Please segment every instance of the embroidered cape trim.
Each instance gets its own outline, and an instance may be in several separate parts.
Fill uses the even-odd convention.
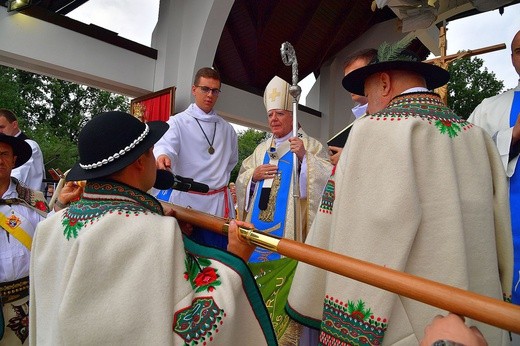
[[[420,118],[436,126],[441,134],[446,134],[452,138],[457,136],[462,130],[466,130],[474,126],[474,125],[463,119],[458,116],[441,101],[440,96],[434,93],[407,93],[395,97],[390,103],[387,108],[380,112],[367,116],[371,120],[396,121],[406,120],[409,118]]]
[[[126,214],[127,217],[142,214],[155,213],[163,216],[163,211],[162,207],[158,201],[150,195],[127,185],[113,181],[88,181],[85,189],[82,198],[64,211],[62,221],[64,228],[64,236],[68,239],[73,238],[77,238],[78,232],[88,224],[94,223],[101,217],[107,213],[113,213]]]
[[[335,174],[336,166],[334,166],[330,177],[326,184],[323,192],[322,197],[318,211],[322,213],[328,214],[332,214],[335,197],[335,180],[334,176]]]
[[[388,326],[386,318],[379,317],[375,317],[370,308],[367,308],[364,301],[358,300],[357,302],[349,301],[346,304],[333,297],[325,296],[323,318],[321,326],[320,342],[327,345],[337,344],[343,342],[350,344],[369,345],[381,345],[383,340],[384,334]]]
[[[4,320],[4,324],[1,328],[9,328],[12,333],[19,339],[20,345],[24,343],[27,339],[29,332],[28,323],[29,315],[28,317],[29,309],[28,301],[18,303],[14,302],[10,304],[4,305],[3,309],[8,309],[9,318],[6,325]]]
[[[16,191],[18,194],[18,198],[19,198],[27,202],[31,206],[36,209],[47,213],[50,211],[46,199],[41,191],[36,191],[24,186],[15,178],[11,177],[12,181],[16,184]]]
[[[197,258],[199,265],[201,262],[204,266],[201,270],[197,280],[193,279],[191,284],[199,287],[201,291],[204,290],[213,291],[220,283],[219,277],[211,265],[211,259],[218,261],[234,269],[236,273],[240,275],[244,286],[244,290],[268,343],[268,345],[277,345],[276,335],[266,307],[255,280],[248,267],[245,262],[238,257],[230,253],[214,248],[202,246],[183,235],[183,239],[187,257]],[[225,317],[224,311],[219,310],[218,306],[205,302],[205,307],[211,307],[211,312],[214,316]],[[185,280],[190,270],[190,268],[187,261],[187,273],[185,273]],[[203,301],[198,301],[198,306],[202,306]],[[175,322],[173,328],[177,328]],[[177,318],[177,323],[181,320]]]
[[[191,305],[175,313],[173,325],[173,331],[183,338],[185,345],[195,346],[201,343],[205,345],[213,341],[213,335],[219,333],[219,327],[223,325],[226,314],[222,308],[221,310],[213,298],[210,296],[208,297],[196,297],[191,301]]]
[[[291,318],[298,322],[314,329],[321,330],[319,338],[320,344],[327,345],[381,345],[383,340],[384,334],[388,326],[388,319],[383,317],[375,317],[371,309],[365,306],[365,302],[361,300],[344,302],[327,295],[324,299],[323,317],[322,321],[300,314],[288,304],[286,306],[286,311]]]

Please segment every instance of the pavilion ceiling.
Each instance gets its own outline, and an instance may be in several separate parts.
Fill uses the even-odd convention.
[[[438,13],[468,2],[479,2],[486,7],[488,2],[499,1],[508,5],[520,3],[520,0],[378,0],[308,0],[303,1],[285,0],[235,0],[219,41],[213,65],[220,71],[223,83],[260,95],[271,78],[276,74],[289,82],[291,82],[291,68],[283,64],[280,54],[281,44],[286,41],[290,42],[295,50],[298,62],[299,77],[302,79],[311,73],[319,75],[321,66],[376,24],[392,19],[396,19],[396,26],[406,24],[407,13],[417,13],[407,5],[416,3],[418,7],[436,6]],[[44,20],[63,22],[69,29],[104,37],[110,43],[120,45],[152,57],[157,56],[157,52],[152,49],[124,39],[118,38],[116,33],[91,25],[85,28],[64,16],[89,0],[39,0],[28,13]],[[424,59],[429,53],[428,49],[416,40],[411,49]],[[476,14],[477,10],[473,9],[457,15],[458,17]],[[376,3],[385,4],[383,8],[375,9]]]

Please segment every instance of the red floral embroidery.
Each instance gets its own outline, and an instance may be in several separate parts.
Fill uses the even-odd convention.
[[[184,274],[184,278],[189,281],[193,289],[197,292],[201,292],[205,291],[212,292],[216,289],[216,287],[221,285],[217,268],[211,267],[212,263],[209,259],[202,257],[198,257],[188,253],[186,253],[186,258],[185,263],[187,271]]]
[[[194,281],[197,286],[206,286],[217,280],[217,275],[214,269],[210,267],[206,267],[197,275]]]

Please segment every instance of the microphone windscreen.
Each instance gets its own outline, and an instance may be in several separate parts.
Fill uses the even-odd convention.
[[[177,175],[176,177],[179,181],[182,186],[187,188],[188,191],[193,191],[197,192],[206,193],[209,191],[209,186],[206,184],[202,184],[204,183],[197,182],[190,178],[184,178]]]
[[[174,174],[167,170],[162,170],[158,169],[157,172],[156,179],[154,184],[154,188],[161,190],[166,190],[172,188],[172,187],[175,183],[175,179]]]

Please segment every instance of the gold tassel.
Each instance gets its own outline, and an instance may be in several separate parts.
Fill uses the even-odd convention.
[[[298,323],[291,319],[285,331],[278,341],[279,345],[282,346],[294,346],[298,345],[301,334],[304,326]]]
[[[274,217],[274,213],[276,208],[276,199],[280,184],[280,174],[276,174],[276,175],[273,180],[269,197],[268,205],[266,209],[267,210],[262,210],[259,215],[259,219],[265,222],[269,222],[273,221]]]

